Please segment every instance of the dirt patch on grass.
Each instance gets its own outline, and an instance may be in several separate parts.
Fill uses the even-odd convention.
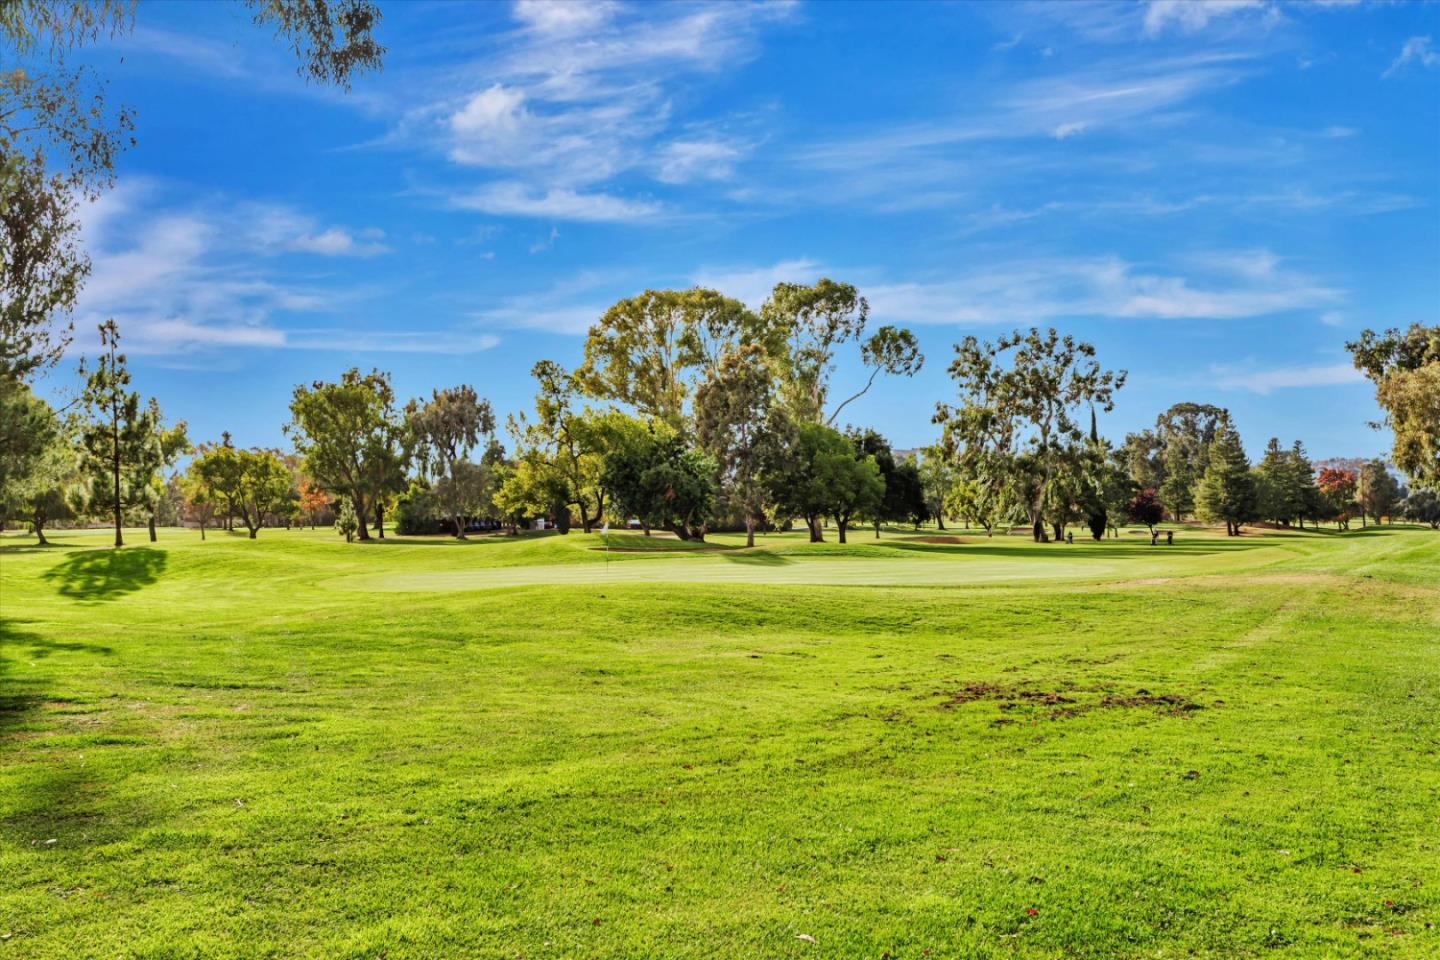
[[[982,701],[994,702],[1003,714],[1025,714],[1032,718],[1061,719],[1073,717],[1096,710],[1119,709],[1150,709],[1165,715],[1182,716],[1204,709],[1202,705],[1183,695],[1166,693],[1156,694],[1142,688],[1130,693],[1120,693],[1111,688],[1079,687],[1072,685],[1060,685],[1054,689],[1018,684],[978,682],[966,684],[956,689],[934,691],[933,695],[944,699],[936,706],[943,710],[952,710],[967,704]],[[1014,722],[1002,716],[995,724]]]

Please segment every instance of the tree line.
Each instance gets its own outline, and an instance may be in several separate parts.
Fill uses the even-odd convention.
[[[43,542],[46,525],[89,518],[109,521],[121,546],[125,524],[177,522],[244,528],[253,539],[266,525],[333,522],[346,539],[384,537],[387,518],[403,533],[449,533],[461,539],[478,520],[516,532],[542,518],[563,533],[616,522],[699,541],[714,529],[744,529],[752,546],[757,531],[799,525],[818,543],[832,524],[840,543],[861,522],[879,535],[883,525],[954,521],[992,533],[1023,525],[1036,541],[1060,540],[1074,527],[1101,541],[1123,522],[1148,525],[1197,518],[1236,533],[1261,520],[1281,526],[1407,518],[1440,526],[1434,474],[1409,460],[1414,491],[1408,494],[1380,457],[1352,469],[1313,466],[1302,445],[1273,439],[1252,466],[1228,410],[1207,404],[1178,403],[1116,445],[1099,434],[1099,414],[1110,411],[1127,374],[1103,368],[1092,345],[1052,330],[1018,330],[989,342],[970,336],[957,343],[949,371],[957,393],[934,408],[935,444],[901,455],[873,428],[834,425],[883,376],[913,376],[925,362],[911,331],[889,325],[870,331],[868,303],[852,285],[823,278],[812,285],[779,284],[759,310],[707,289],[649,291],[615,304],[589,329],[578,368],[544,360],[534,365],[534,408],[506,417],[503,431],[490,403],[464,384],[400,404],[387,373],[356,370],[294,388],[284,431],[295,451],[235,447],[229,436],[192,446],[184,421],[166,422],[157,402],[135,392],[115,322],[100,325],[101,351],[91,366],[81,361],[82,391],[69,409],[56,412],[18,379],[0,380],[15,417],[0,445],[0,506],[6,516],[23,518]],[[864,371],[857,389],[837,397],[832,377],[839,361],[849,358]],[[1358,362],[1372,362],[1384,339],[1371,334],[1356,345]]]

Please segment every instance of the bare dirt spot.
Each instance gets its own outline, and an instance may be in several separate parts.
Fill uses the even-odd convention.
[[[934,691],[933,696],[942,697],[938,709],[953,710],[966,704],[982,701],[993,701],[1002,713],[1048,719],[1067,719],[1098,709],[1151,709],[1164,715],[1183,716],[1205,708],[1184,695],[1164,693],[1156,694],[1143,688],[1129,694],[1123,694],[1106,687],[1078,687],[1074,685],[1060,685],[1056,690],[1021,684],[978,682],[966,684],[956,689]],[[993,722],[998,725],[1015,721],[1002,716]]]

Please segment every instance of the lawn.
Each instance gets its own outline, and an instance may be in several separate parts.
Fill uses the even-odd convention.
[[[1336,533],[1252,534],[1233,540],[1188,528],[1167,548],[1132,530],[1116,542],[1042,545],[967,531],[947,541],[855,530],[846,546],[772,535],[753,551],[727,536],[704,548],[638,536],[548,536],[346,544],[331,533],[264,530],[259,538],[172,531],[112,552],[101,533],[58,533],[46,550],[10,534],[0,544],[0,958],[895,957],[1435,957],[1440,945],[1440,534],[1400,527]]]

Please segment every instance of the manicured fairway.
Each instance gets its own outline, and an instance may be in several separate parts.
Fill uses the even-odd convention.
[[[893,957],[1434,957],[1440,944],[1440,534],[1402,527],[1337,534],[1252,534],[1235,541],[1188,529],[1168,549],[1134,533],[1104,544],[1044,545],[965,532],[955,544],[857,530],[846,547],[773,536],[753,552],[726,536],[706,548],[617,534],[608,562],[598,536],[345,544],[333,535],[264,530],[260,539],[175,532],[113,552],[100,534],[60,534],[48,550],[6,534],[0,554],[0,960],[12,957]]]

